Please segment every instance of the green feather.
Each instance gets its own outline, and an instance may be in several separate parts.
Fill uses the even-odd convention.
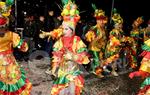
[[[113,10],[113,13],[117,13],[117,9],[115,7]]]
[[[75,3],[75,0],[61,0],[61,1],[63,5],[63,6],[67,4],[69,2]]]
[[[61,0],[61,1],[63,5],[63,6],[67,4],[69,1],[70,0]]]
[[[14,1],[15,0],[6,0],[6,5],[9,6],[13,5]]]
[[[97,9],[95,4],[92,3],[92,7],[95,11]]]

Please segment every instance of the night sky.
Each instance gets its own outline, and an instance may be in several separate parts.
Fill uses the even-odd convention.
[[[62,0],[17,0],[17,7],[18,13],[17,13],[19,18],[18,21],[18,23],[21,23],[24,16],[24,12],[26,12],[28,16],[29,15],[36,15],[34,16],[45,15],[46,17],[48,10],[54,10],[55,14],[60,15],[61,11],[58,5],[62,6],[61,1]],[[149,19],[150,16],[148,12],[149,8],[148,3],[149,0],[114,0],[114,6],[124,19],[124,23],[126,26],[131,25],[131,24],[135,18],[136,19],[139,16],[144,16],[145,22]],[[75,1],[79,8],[79,10],[81,13],[81,19],[83,19],[90,20],[90,19],[92,16],[94,11],[91,6],[92,3],[96,4],[97,8],[100,8],[104,10],[106,15],[110,18],[112,5],[112,0],[75,0]]]

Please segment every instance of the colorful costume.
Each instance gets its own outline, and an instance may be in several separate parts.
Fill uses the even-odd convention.
[[[120,45],[121,47],[121,43],[124,36],[123,33],[124,35],[122,28],[123,20],[120,15],[121,14],[119,14],[116,12],[115,11],[112,17],[112,19],[115,25],[113,26],[115,27],[109,34],[109,40],[107,44],[106,48],[105,52],[106,50],[105,54],[106,58],[104,64],[106,65],[115,61],[119,58],[119,54],[121,49]],[[115,72],[115,70],[116,66],[115,68],[113,64],[112,69],[113,69],[112,72]],[[117,76],[116,72],[115,74]]]
[[[135,76],[142,76],[142,78],[146,78],[144,82],[142,83],[141,88],[138,94],[139,95],[149,95],[150,93],[150,39],[146,40],[148,41],[145,41],[143,46],[142,47],[143,51],[144,50],[141,54],[142,57],[143,55],[143,58],[141,62],[141,65],[139,71],[137,71],[130,73],[129,77],[132,78]]]
[[[71,82],[74,82],[75,86],[75,93],[77,94],[71,94],[74,95],[80,95],[80,91],[81,92],[83,87],[84,81],[81,75],[81,70],[80,72],[78,64],[87,64],[89,62],[88,57],[87,57],[85,52],[86,48],[85,44],[82,42],[80,38],[76,36],[71,36],[73,37],[61,37],[54,45],[53,58],[53,68],[56,67],[58,67],[59,68],[58,73],[58,78],[54,83],[54,85],[52,91],[52,95],[56,95],[63,89],[69,86]],[[69,56],[73,56],[76,58],[71,58],[70,60],[66,60],[66,58],[64,56],[69,53],[70,52],[71,52]],[[61,61],[57,60],[60,59],[61,59]]]
[[[51,91],[51,95],[80,95],[82,91],[84,83],[84,80],[82,76],[81,77],[81,72],[79,69],[79,64],[85,64],[89,63],[89,60],[86,51],[86,46],[79,37],[75,35],[75,27],[80,18],[79,13],[79,12],[77,9],[77,8],[76,4],[75,4],[70,1],[64,2],[65,4],[65,5],[61,14],[62,15],[64,20],[61,26],[57,29],[55,29],[48,34],[48,33],[41,35],[41,37],[48,35],[53,38],[57,38],[58,39],[54,45],[53,47],[53,51],[52,70],[52,74],[56,76],[57,78],[57,80],[55,81]]]
[[[105,57],[104,55],[107,41],[106,34],[105,25],[107,22],[107,17],[105,15],[104,11],[100,9],[101,10],[95,9],[95,13],[94,17],[96,18],[97,23],[96,25],[91,27],[89,31],[85,34],[86,40],[87,41],[89,42],[89,47],[88,47],[92,56],[93,60],[91,65],[92,67],[92,71],[97,75],[101,75],[102,69],[102,64],[103,66],[102,61],[103,61]]]
[[[139,49],[140,45],[140,43],[139,42],[143,40],[141,40],[142,38],[141,39],[140,34],[142,34],[142,32],[140,28],[139,27],[143,22],[143,18],[142,17],[138,17],[134,22],[133,25],[132,23],[133,28],[130,35],[134,41],[133,42],[132,46],[131,47],[134,53],[132,53],[132,56],[134,60],[133,59],[133,63],[136,67],[137,65],[137,57],[140,51],[140,47]]]
[[[132,37],[127,36],[126,38],[125,36],[123,40],[124,44],[124,45],[121,50],[121,54],[123,52],[125,52],[125,56],[127,60],[127,65],[128,63],[127,67],[131,68],[129,67],[133,68],[136,68],[137,66],[137,62],[135,58],[136,58],[135,55],[136,57],[135,53],[136,54],[132,47],[135,41]],[[123,55],[122,59],[124,57]]]
[[[8,17],[10,14],[10,12],[11,6],[13,2],[10,0],[6,0],[6,2],[0,2],[0,95],[30,95],[31,84],[27,78],[26,79],[25,72],[19,65],[16,61],[14,56],[13,55],[13,47],[15,48],[19,48],[20,50],[26,52],[28,48],[27,43],[22,40],[19,35],[8,30],[7,31],[7,26],[9,22]]]

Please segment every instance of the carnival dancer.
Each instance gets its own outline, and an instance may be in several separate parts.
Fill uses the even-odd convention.
[[[132,56],[133,61],[132,62],[132,66],[130,67],[136,67],[137,65],[137,59],[140,52],[140,50],[141,44],[140,46],[141,43],[139,42],[142,42],[142,37],[140,35],[144,33],[140,27],[140,26],[144,21],[142,17],[138,17],[133,23],[132,26],[133,28],[130,34],[131,38],[134,40],[132,46],[131,47],[133,51]]]
[[[118,73],[116,71],[117,67],[115,61],[119,58],[119,54],[121,49],[121,44],[122,40],[124,37],[123,33],[124,35],[124,33],[122,29],[123,25],[123,20],[120,15],[121,14],[117,13],[116,9],[114,9],[114,13],[112,17],[113,23],[114,21],[114,30],[113,28],[111,32],[110,30],[109,36],[109,40],[106,47],[105,54],[106,58],[104,62],[105,66],[106,65],[110,63],[112,63],[112,75],[117,76],[118,76]]]
[[[97,21],[96,25],[91,27],[89,31],[85,34],[86,40],[87,41],[89,42],[89,46],[88,48],[90,53],[92,57],[91,68],[92,68],[92,72],[98,76],[101,77],[105,77],[102,74],[103,69],[102,64],[103,59],[104,61],[105,55],[104,57],[105,53],[105,50],[107,41],[106,32],[105,26],[107,22],[107,18],[108,19],[105,15],[105,12],[103,10],[99,9],[96,9],[94,6],[95,12],[94,16],[96,19],[96,23]]]
[[[139,71],[136,71],[129,74],[129,77],[132,78],[137,76],[141,76],[144,80],[145,79],[143,83],[141,85],[140,92],[139,90],[138,95],[149,95],[150,93],[150,60],[149,62],[150,58],[150,40],[149,38],[146,42],[145,40],[143,47],[142,45],[143,53],[142,51],[141,56],[143,56],[143,58],[141,62],[141,67],[140,65]]]
[[[25,75],[25,71],[20,67],[18,63],[17,63],[13,54],[13,48],[20,48],[18,49],[22,51],[25,52],[28,50],[28,46],[26,42],[22,39],[21,39],[19,35],[15,33],[8,30],[9,20],[9,16],[11,11],[11,7],[13,4],[13,0],[7,0],[4,2],[0,1],[0,95],[30,95],[30,91],[32,86],[31,84]]]
[[[84,87],[84,80],[82,76],[80,75],[82,74],[80,70],[79,69],[79,64],[88,64],[89,62],[86,46],[79,37],[75,35],[75,29],[76,25],[80,18],[79,13],[79,12],[77,9],[77,5],[69,0],[70,1],[65,2],[62,13],[61,14],[63,17],[63,22],[61,26],[57,29],[55,29],[48,34],[43,32],[42,36],[40,37],[48,35],[53,38],[58,38],[56,42],[54,43],[53,50],[52,70],[52,74],[57,77],[56,81],[55,81],[51,91],[51,95],[81,95],[83,87]]]

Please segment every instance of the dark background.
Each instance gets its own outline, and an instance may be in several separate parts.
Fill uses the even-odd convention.
[[[58,6],[58,5],[62,6],[61,1],[62,0],[17,0],[17,26],[19,27],[23,27],[24,12],[28,13],[25,15],[33,15],[37,17],[40,15],[44,15],[46,16],[48,11],[50,10],[54,10],[55,15],[60,15],[61,11],[61,10]],[[134,20],[138,17],[141,16],[143,16],[145,21],[143,25],[144,26],[146,26],[146,24],[150,16],[149,13],[149,5],[150,7],[148,0],[114,0],[114,6],[121,15],[123,17],[124,21],[124,25],[126,29],[130,29],[133,21]],[[104,10],[106,15],[110,18],[112,5],[112,0],[75,0],[75,1],[79,8],[81,19],[81,20],[85,20],[88,21],[92,19],[92,16],[94,11],[91,6],[92,3],[96,4],[97,8],[100,8]]]

